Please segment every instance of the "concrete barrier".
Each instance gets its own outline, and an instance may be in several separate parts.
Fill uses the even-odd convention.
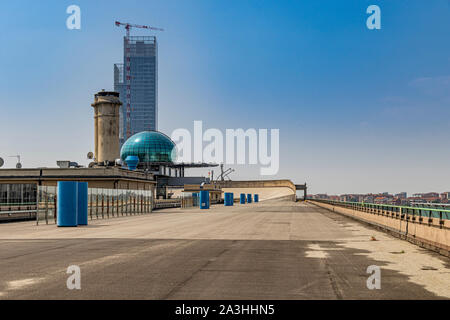
[[[450,258],[450,220],[440,220],[437,218],[427,219],[422,219],[414,218],[410,215],[404,214],[397,214],[387,211],[375,213],[356,210],[316,201],[310,200],[307,201],[319,207],[338,213],[369,224],[400,238],[422,247],[426,248],[439,253]]]
[[[246,193],[259,194],[259,201],[270,200],[275,199],[279,199],[283,198],[292,201],[296,201],[296,190],[295,185],[289,180],[257,180],[253,181],[220,181],[215,183],[221,187],[223,192],[232,192],[236,194]]]
[[[271,188],[282,187],[280,188],[286,187],[291,189],[294,194],[296,193],[296,189],[295,185],[292,181],[288,180],[256,180],[252,181],[250,180],[248,181],[219,181],[215,183],[222,188]]]

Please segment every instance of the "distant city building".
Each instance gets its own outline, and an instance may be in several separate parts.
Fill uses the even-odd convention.
[[[402,192],[394,195],[385,192],[377,194],[354,194],[332,195],[322,194],[310,195],[312,199],[319,199],[352,202],[358,202],[393,205],[411,205],[415,206],[422,205],[434,205],[438,204],[443,205],[448,205],[450,202],[450,192],[436,193],[437,192],[419,193],[415,193],[412,197],[408,197],[406,192]]]
[[[450,200],[450,192],[444,192],[440,194],[440,197],[442,201],[447,202]]]
[[[156,37],[152,36],[140,37],[132,36],[129,43],[130,49],[130,58],[131,90],[130,94],[131,100],[131,106],[130,129],[131,135],[144,131],[158,131],[158,51]],[[127,138],[127,125],[126,118],[127,114],[126,99],[127,95],[126,90],[126,82],[124,66],[125,64],[125,38],[124,41],[124,63],[114,64],[114,90],[120,93],[120,99],[123,103],[120,114],[120,132],[119,137],[121,146]]]
[[[430,192],[426,193],[419,193],[413,194],[413,197],[409,199],[414,202],[431,203],[437,203],[441,201],[441,199],[439,193],[433,192]]]
[[[407,198],[407,194],[406,192],[402,192],[397,194],[394,196],[400,199],[405,199]]]

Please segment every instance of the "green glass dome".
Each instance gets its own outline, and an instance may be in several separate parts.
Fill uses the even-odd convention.
[[[120,156],[123,162],[129,156],[137,156],[139,159],[139,164],[155,162],[173,162],[176,157],[176,145],[170,138],[161,132],[153,131],[144,131],[136,134],[131,137],[123,144]]]

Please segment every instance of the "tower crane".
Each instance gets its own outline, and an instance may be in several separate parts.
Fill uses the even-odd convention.
[[[159,31],[164,31],[164,29],[143,25],[138,25],[116,21],[115,24],[118,28],[122,26],[126,29],[125,46],[125,68],[126,90],[126,138],[128,139],[131,135],[131,59],[130,36],[130,32],[132,28],[136,28],[152,30]]]
[[[222,164],[220,165],[221,173],[217,179],[215,180],[218,181],[225,181],[225,177],[226,178],[231,181],[231,178],[230,180],[229,175],[235,171],[234,169],[230,168],[224,171],[224,165]]]

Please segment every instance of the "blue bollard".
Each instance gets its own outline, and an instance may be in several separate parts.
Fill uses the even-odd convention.
[[[228,206],[228,193],[224,193],[224,206]]]
[[[210,207],[209,191],[202,190],[201,192],[200,190],[200,197],[199,195],[200,201],[200,209],[209,209]]]
[[[57,188],[57,227],[77,227],[78,223],[77,211],[78,199],[77,195],[78,191],[78,183],[74,181],[58,181]]]
[[[88,225],[88,183],[86,182],[78,182],[78,215],[77,219],[78,221],[78,225]]]
[[[224,196],[224,205],[227,206],[233,206],[234,199],[233,198],[233,193],[225,193]]]
[[[252,195],[251,194],[247,194],[247,201],[248,203],[252,203]]]
[[[254,196],[254,201],[255,203],[259,202],[259,196],[260,195],[256,194]]]
[[[241,193],[243,194],[240,194],[240,204],[245,204],[246,203],[246,199],[245,194]]]

